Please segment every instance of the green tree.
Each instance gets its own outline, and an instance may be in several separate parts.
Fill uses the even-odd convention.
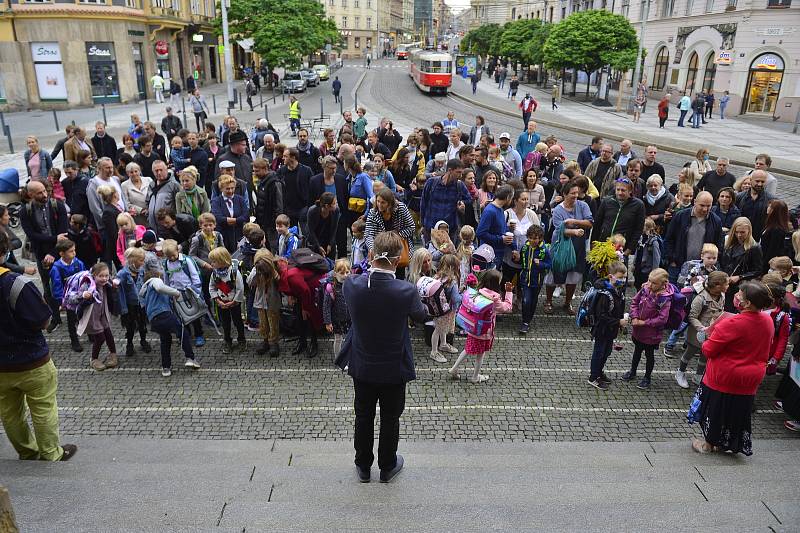
[[[325,16],[324,8],[319,2],[304,0],[232,0],[228,11],[229,29],[231,40],[242,38],[252,38],[254,42],[253,49],[268,66],[270,70],[276,67],[298,67],[302,62],[303,57],[316,53],[329,44],[336,48],[340,47],[340,37],[334,22]],[[221,20],[217,19],[216,24],[217,32],[221,34]]]
[[[586,72],[587,76],[606,65],[624,71],[634,67],[638,43],[635,30],[625,17],[602,10],[589,10],[574,13],[554,26],[551,30],[543,48],[545,64],[550,69],[572,68]],[[587,83],[587,99],[589,94],[589,84]]]
[[[541,49],[547,36],[542,37],[544,28],[546,24],[537,19],[520,19],[506,24],[500,37],[498,47],[500,55],[506,56],[514,62],[522,63],[524,69],[529,69],[530,65],[541,62]]]
[[[462,40],[461,50],[468,53],[484,56],[499,53],[498,48],[500,37],[503,32],[503,27],[497,24],[486,24],[468,32]]]

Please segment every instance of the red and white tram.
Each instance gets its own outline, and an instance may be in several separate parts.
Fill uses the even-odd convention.
[[[446,53],[417,49],[410,52],[410,75],[419,89],[425,92],[433,94],[437,93],[442,94],[446,94],[448,89],[452,84],[452,59],[450,55]]]

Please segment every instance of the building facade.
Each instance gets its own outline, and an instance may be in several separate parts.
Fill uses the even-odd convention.
[[[40,0],[32,1],[10,0],[10,7],[0,18],[0,103],[5,109],[50,108],[112,102],[130,102],[153,96],[149,80],[158,71],[165,79],[177,81],[183,88],[191,75],[199,85],[220,81],[221,75],[217,42],[210,25],[214,17],[215,4],[213,0]]]
[[[364,58],[367,54],[377,58],[388,43],[390,18],[379,16],[381,6],[387,4],[386,0],[324,0],[323,4],[327,16],[333,20],[339,30],[343,44],[341,55],[344,59]]]

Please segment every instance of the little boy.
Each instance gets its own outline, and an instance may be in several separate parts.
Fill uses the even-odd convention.
[[[184,146],[181,137],[176,135],[170,142],[170,161],[176,174],[188,166],[192,162],[188,156],[189,148]]]
[[[126,329],[126,338],[127,342],[125,355],[129,357],[135,355],[133,341],[137,328],[140,336],[140,345],[144,353],[149,353],[153,350],[146,338],[147,334],[147,319],[145,310],[141,308],[138,295],[144,281],[144,268],[146,252],[142,248],[130,247],[123,253],[127,264],[117,272],[116,277],[119,281],[119,293],[121,320]]]
[[[608,276],[595,282],[595,287],[598,291],[593,304],[592,314],[594,321],[591,332],[594,342],[590,368],[589,384],[603,391],[608,390],[611,381],[603,371],[606,362],[612,350],[614,341],[618,334],[621,327],[627,327],[628,321],[624,316],[625,303],[624,290],[627,277],[627,270],[624,264],[614,261],[608,268]]]
[[[511,252],[520,255],[518,259],[522,266],[520,274],[520,289],[522,293],[522,323],[519,330],[520,335],[526,335],[529,329],[529,325],[535,313],[539,294],[545,275],[552,265],[552,260],[549,245],[543,242],[544,232],[540,225],[534,224],[528,228],[526,233],[527,241],[523,246],[520,252]]]
[[[86,216],[81,214],[72,214],[70,217],[70,222],[67,234],[68,239],[75,243],[76,256],[86,265],[91,266],[95,264],[98,260],[102,251],[102,241],[98,232],[87,225]]]
[[[239,263],[233,259],[227,249],[219,247],[211,251],[209,255],[209,261],[213,268],[209,285],[209,292],[212,300],[217,304],[224,333],[224,345],[222,349],[222,354],[230,354],[233,347],[231,331],[231,320],[237,329],[237,345],[240,350],[247,346],[241,312],[241,304],[244,300],[244,286],[242,274],[238,271]]]
[[[614,247],[617,257],[618,261],[625,263],[624,251],[626,243],[626,238],[621,234],[615,234],[610,237],[610,241]]]
[[[150,271],[163,272],[163,265],[156,248],[158,241],[156,234],[153,230],[147,230],[143,235],[141,240],[142,246],[145,252],[144,271],[146,272]]]
[[[239,269],[246,280],[248,278],[254,264],[254,257],[257,251],[264,247],[265,235],[264,231],[254,223],[253,226],[244,234],[245,238],[240,243],[237,251],[233,254],[233,258],[239,262]],[[258,311],[253,308],[254,291],[246,290],[246,320],[245,325],[249,331],[259,332],[259,320]]]
[[[76,247],[73,241],[66,239],[57,241],[56,250],[60,257],[52,266],[50,271],[51,291],[54,303],[58,308],[53,310],[54,314],[58,314],[60,311],[66,285],[70,277],[79,272],[86,270],[84,263],[76,257]],[[77,333],[77,314],[73,311],[67,310],[67,320],[68,330],[71,341],[71,349],[76,352],[81,352],[82,348]]]
[[[179,253],[178,243],[174,240],[168,239],[162,242],[162,250],[164,257],[162,265],[164,274],[164,281],[168,286],[181,291],[188,289],[193,290],[197,296],[202,295],[201,279],[193,260]],[[198,318],[190,325],[194,328],[195,346],[200,347],[205,345],[205,340],[203,336],[202,318]],[[185,324],[187,328],[190,324]]]
[[[292,251],[299,247],[298,229],[297,226],[289,228],[290,220],[286,214],[282,214],[276,217],[275,224],[276,231],[278,234],[278,256],[283,257],[288,259],[291,255]]]
[[[366,225],[364,220],[359,217],[351,226],[352,239],[351,252],[351,264],[355,273],[361,273],[368,268],[367,262],[368,252],[365,240],[365,233]]]

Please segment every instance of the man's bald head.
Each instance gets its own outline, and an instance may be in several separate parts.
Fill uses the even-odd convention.
[[[355,149],[353,145],[349,144],[342,144],[339,148],[338,152],[338,156],[340,160],[344,160],[346,158],[355,155]]]
[[[703,218],[708,217],[713,201],[713,197],[711,193],[707,191],[702,191],[696,196],[692,214],[696,217]]]
[[[26,186],[26,190],[30,198],[40,204],[42,204],[46,202],[48,198],[48,194],[45,185],[41,181],[35,180],[30,180]]]
[[[761,194],[764,190],[765,185],[768,178],[768,173],[764,170],[759,169],[752,172],[750,176],[751,180],[751,191],[757,194]]]

